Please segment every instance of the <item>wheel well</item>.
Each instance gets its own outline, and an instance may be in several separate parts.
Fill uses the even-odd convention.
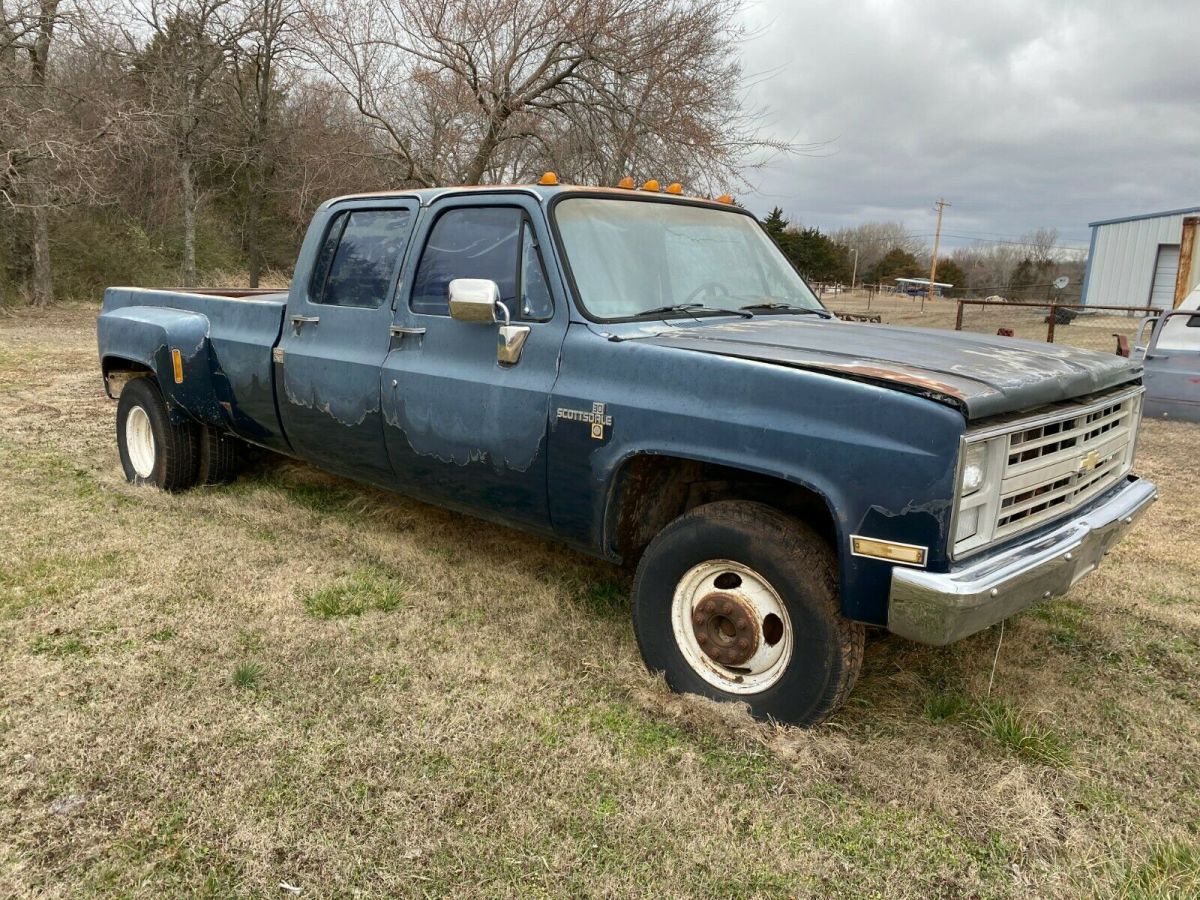
[[[102,362],[102,372],[107,393],[110,397],[115,398],[119,396],[125,384],[133,378],[154,374],[153,369],[145,364],[117,357],[105,357]]]
[[[607,522],[608,542],[627,564],[635,563],[655,535],[678,516],[699,505],[719,500],[739,499],[761,502],[800,518],[832,546],[836,546],[836,529],[832,514],[824,498],[813,490],[783,479],[730,467],[675,457],[646,454],[634,457],[624,464],[617,476]]]

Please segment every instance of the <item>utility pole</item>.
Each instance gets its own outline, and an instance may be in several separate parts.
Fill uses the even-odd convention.
[[[940,239],[940,233],[944,208],[953,205],[939,197],[934,206],[938,214],[932,257],[930,277],[926,297],[932,303],[934,292],[934,284],[936,276]],[[924,308],[924,300],[923,299],[922,312]]]
[[[854,254],[853,266],[852,270],[851,291],[853,291],[855,287],[858,257],[858,252],[856,248],[850,248],[850,252]]]

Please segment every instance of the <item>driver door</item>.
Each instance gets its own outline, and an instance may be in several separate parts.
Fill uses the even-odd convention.
[[[549,526],[546,453],[549,399],[567,326],[567,310],[540,208],[531,197],[486,197],[449,198],[435,205],[419,226],[403,279],[406,290],[397,309],[397,323],[404,336],[384,361],[382,398],[387,448],[396,478],[406,491],[438,503],[492,518],[543,528]],[[462,277],[495,281],[514,325],[530,329],[517,361],[506,364],[498,362],[496,323],[458,321],[449,317],[448,282]]]

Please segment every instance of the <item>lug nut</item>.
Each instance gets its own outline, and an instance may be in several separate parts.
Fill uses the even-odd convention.
[[[722,606],[722,613],[727,616],[732,613],[733,607],[729,601],[725,601]]]
[[[736,627],[738,631],[745,631],[748,626],[748,623],[745,617],[739,617],[736,621]]]
[[[748,650],[749,644],[747,640],[743,638],[738,641],[737,644],[738,648],[743,651]]]
[[[706,617],[703,612],[698,611],[693,615],[693,620],[694,624],[698,626],[703,625],[706,620]]]
[[[706,644],[708,640],[708,636],[702,632],[701,634],[697,635],[697,641],[702,645]]]

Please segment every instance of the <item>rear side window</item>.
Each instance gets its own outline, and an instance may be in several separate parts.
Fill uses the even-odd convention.
[[[409,210],[390,209],[386,210],[358,210],[341,213],[332,223],[316,260],[310,290],[311,302],[327,305],[378,309],[387,299],[395,281],[395,274],[405,249],[411,227],[412,214]]]
[[[517,310],[518,250],[523,216],[521,210],[514,208],[451,208],[438,218],[430,232],[414,278],[411,303],[414,312],[448,316],[448,289],[450,281],[459,278],[480,278],[495,281],[499,287],[501,299],[515,315]]]

